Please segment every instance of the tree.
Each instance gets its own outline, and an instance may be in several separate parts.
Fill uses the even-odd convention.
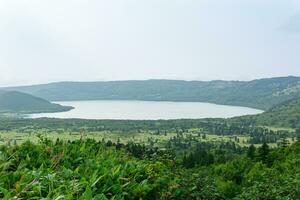
[[[279,147],[284,148],[285,148],[289,146],[289,142],[287,138],[282,138],[282,139],[279,144]]]
[[[193,168],[195,165],[195,155],[192,153],[191,153],[188,155],[185,154],[183,158],[183,165],[187,168]]]
[[[296,132],[297,141],[300,141],[300,128],[298,128],[297,127]]]
[[[249,146],[251,147],[248,148],[247,156],[251,159],[254,159],[255,157],[255,153],[256,149],[254,145],[253,144]]]
[[[258,150],[258,154],[259,154],[258,156],[259,160],[260,160],[264,163],[266,164],[268,159],[268,155],[270,151],[269,147],[267,143],[263,143],[263,144]]]

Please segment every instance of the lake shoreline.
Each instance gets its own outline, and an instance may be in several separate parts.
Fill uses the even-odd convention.
[[[67,112],[51,113],[28,114],[25,118],[39,118],[43,117],[52,118],[64,118],[87,119],[96,120],[100,119],[123,120],[157,120],[180,119],[192,119],[215,118],[226,118],[263,113],[263,110],[239,106],[223,105],[204,102],[186,102],[164,101],[150,101],[128,100],[91,100],[89,101],[56,101],[51,103],[57,103],[66,106],[71,106],[75,108]]]

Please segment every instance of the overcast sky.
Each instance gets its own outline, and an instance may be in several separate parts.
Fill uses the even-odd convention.
[[[0,86],[40,83],[56,81],[82,81],[144,79],[162,79],[209,80],[215,79],[234,80],[247,80],[256,78],[289,75],[300,76],[300,0],[294,0],[120,0],[0,0]]]

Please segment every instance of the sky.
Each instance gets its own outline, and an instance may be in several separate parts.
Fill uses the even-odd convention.
[[[267,77],[294,75],[300,77],[300,0],[150,0],[19,0],[2,0],[0,4],[0,86],[24,85],[62,81],[82,81],[164,79],[203,80],[248,80]]]

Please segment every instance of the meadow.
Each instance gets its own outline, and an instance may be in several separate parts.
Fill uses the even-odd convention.
[[[14,131],[0,131],[0,145],[9,144],[11,145],[16,144],[20,144],[29,141],[36,143],[39,141],[39,137],[43,136],[53,141],[57,140],[57,139],[65,141],[72,141],[82,139],[93,139],[97,141],[107,141],[109,140],[115,143],[119,142],[125,144],[133,142],[134,143],[144,144],[148,146],[152,144],[156,147],[163,148],[170,139],[177,136],[177,132],[167,132],[162,134],[158,134],[154,132],[150,132],[129,133],[127,134],[116,132],[107,131],[91,132],[84,131],[80,132],[69,132],[62,130],[57,132],[44,130],[45,131],[36,131],[25,133]],[[234,135],[222,136],[214,134],[210,134],[202,133],[201,135],[201,130],[193,129],[188,131],[188,133],[183,135],[183,139],[191,136],[197,139],[197,141],[210,142],[234,142],[238,145],[247,147],[251,145],[249,142],[250,136],[244,135]],[[277,143],[268,143],[272,146],[277,146]],[[292,142],[292,137],[287,139]],[[257,143],[256,146],[260,146]]]

